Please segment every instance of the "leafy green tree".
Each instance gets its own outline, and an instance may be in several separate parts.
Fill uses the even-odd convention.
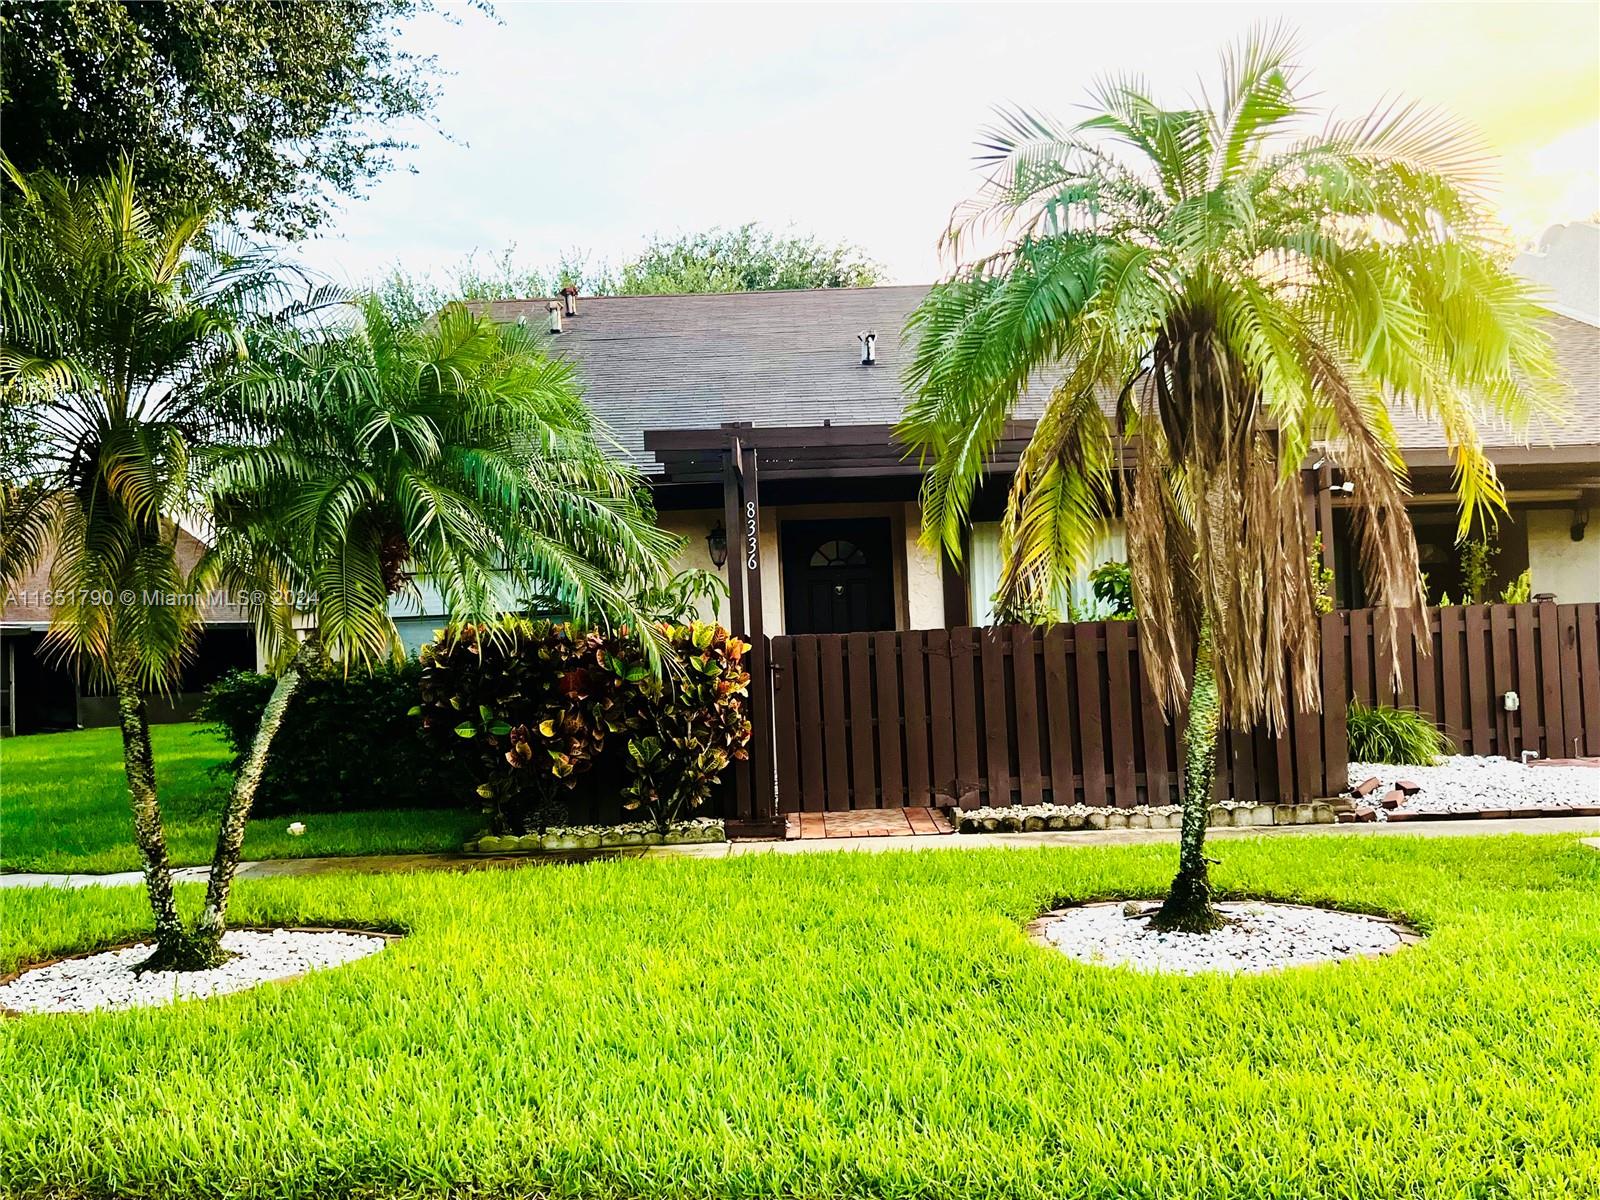
[[[884,271],[858,248],[845,243],[829,245],[810,235],[778,235],[750,222],[730,231],[716,228],[671,239],[654,238],[640,255],[621,266],[614,291],[622,295],[707,293],[872,286],[881,281]]]
[[[395,48],[396,33],[409,16],[432,7],[428,0],[345,0],[330,4],[197,0],[134,3],[115,0],[59,0],[55,3],[7,4],[0,12],[0,103],[5,153],[22,172],[44,169],[84,180],[110,173],[123,153],[137,153],[136,173],[145,204],[186,210],[201,202],[230,217],[247,214],[261,230],[295,236],[318,226],[340,195],[356,194],[408,145],[391,132],[404,119],[425,117],[433,106],[432,61]]]
[[[570,250],[548,269],[533,268],[518,258],[514,243],[496,255],[481,257],[475,252],[437,281],[396,266],[373,289],[395,318],[415,319],[435,312],[450,300],[482,301],[551,296],[568,284],[591,296],[738,292],[767,290],[873,286],[882,281],[883,269],[850,244],[825,244],[813,236],[778,236],[751,223],[727,232],[717,228],[672,239],[654,238],[643,252],[614,270],[585,251]]]
[[[1019,397],[1036,378],[1054,381],[1048,402],[1014,476],[1003,525],[1002,600],[1017,604],[1054,591],[1091,549],[1099,522],[1112,513],[1114,472],[1132,466],[1123,506],[1143,659],[1149,680],[1169,712],[1187,705],[1181,865],[1157,924],[1199,930],[1216,925],[1203,847],[1220,725],[1284,727],[1291,698],[1306,710],[1319,703],[1316,598],[1299,472],[1317,444],[1355,480],[1364,574],[1394,623],[1418,620],[1423,602],[1414,539],[1404,511],[1405,474],[1388,407],[1410,410],[1442,426],[1454,459],[1463,533],[1475,515],[1503,507],[1503,492],[1476,433],[1480,412],[1517,425],[1551,402],[1552,356],[1533,295],[1512,274],[1480,187],[1483,166],[1456,126],[1439,115],[1401,104],[1305,133],[1309,117],[1290,37],[1276,31],[1253,36],[1223,59],[1220,85],[1188,107],[1162,108],[1139,81],[1102,82],[1092,93],[1093,116],[1070,124],[1022,111],[1005,113],[981,141],[991,171],[982,192],[952,221],[946,244],[959,257],[974,230],[1004,230],[1010,241],[934,289],[909,322],[918,346],[906,377],[913,396],[900,429],[908,444],[934,460],[923,490],[925,537],[954,554],[977,479]]]
[[[215,964],[249,809],[285,710],[309,665],[324,657],[356,670],[399,651],[388,603],[425,577],[452,615],[484,621],[511,595],[545,595],[581,619],[642,626],[631,597],[656,582],[676,542],[657,529],[635,473],[611,461],[564,365],[547,360],[524,329],[497,326],[454,305],[425,326],[396,326],[368,299],[342,323],[324,306],[283,307],[282,273],[254,255],[224,252],[207,239],[207,213],[147,212],[127,161],[113,178],[82,185],[12,172],[5,206],[0,390],[9,409],[35,417],[44,445],[22,474],[5,480],[0,583],[10,583],[52,554],[51,581],[69,600],[54,612],[48,643],[85,668],[109,678],[117,695],[130,793],[159,945],[146,967],[187,969]],[[296,607],[309,629],[281,674],[225,807],[204,906],[193,929],[185,927],[175,905],[151,755],[144,693],[170,686],[203,621],[198,598],[220,584],[248,591],[267,644],[290,653]],[[175,555],[178,517],[193,517],[213,548],[187,573]]]

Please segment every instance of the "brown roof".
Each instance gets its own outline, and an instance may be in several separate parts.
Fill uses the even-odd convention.
[[[6,590],[4,607],[0,611],[0,623],[10,626],[45,628],[51,620],[54,608],[50,576],[55,554],[51,551],[46,553],[33,571]],[[199,606],[207,623],[243,622],[249,618],[246,608],[231,602],[231,598],[219,594],[216,598],[206,597]],[[184,528],[177,531],[175,552],[178,564],[184,572],[191,571],[205,550],[203,543]]]
[[[698,295],[579,298],[577,317],[564,318],[564,331],[550,340],[579,366],[589,404],[628,452],[647,465],[643,430],[709,428],[734,420],[768,427],[832,424],[893,424],[904,404],[899,377],[910,352],[901,335],[906,319],[929,289],[925,284],[886,287]],[[1565,424],[1535,430],[1525,438],[1486,421],[1481,433],[1487,446],[1600,446],[1600,329],[1563,316],[1549,317],[1561,368],[1571,388],[1571,412]],[[1395,422],[1407,450],[1434,450],[1445,445],[1440,429],[1407,413],[1397,413]],[[507,321],[523,317],[535,328],[545,328],[547,299],[491,303],[492,315]],[[1019,408],[1018,417],[1037,415],[1048,392],[1048,380],[1040,380]],[[878,366],[861,367],[858,333],[875,331]]]

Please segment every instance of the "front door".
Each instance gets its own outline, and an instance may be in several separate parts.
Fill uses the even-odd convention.
[[[890,630],[894,629],[894,584],[891,525],[888,518],[837,519],[784,521],[781,528],[786,633],[813,634]]]

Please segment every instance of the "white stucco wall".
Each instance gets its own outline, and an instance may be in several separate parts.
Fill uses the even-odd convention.
[[[1534,593],[1553,592],[1560,603],[1581,603],[1600,602],[1600,528],[1592,521],[1582,541],[1574,542],[1569,534],[1574,520],[1572,510],[1563,509],[1532,509],[1525,512],[1531,585]]]
[[[915,630],[941,629],[945,627],[944,598],[940,554],[923,546],[920,541],[921,521],[919,505],[914,501],[904,504],[903,518],[905,547],[906,605],[906,627]]]
[[[719,570],[711,561],[705,538],[713,527],[722,521],[722,510],[707,509],[659,512],[657,522],[660,527],[685,539],[685,544],[671,562],[673,571],[697,569],[716,573],[726,584],[728,577],[727,563]],[[724,595],[720,600],[718,612],[713,613],[711,604],[703,599],[696,605],[699,618],[707,621],[715,617],[726,623],[730,606]],[[736,535],[730,533],[730,559],[735,552],[733,544]]]

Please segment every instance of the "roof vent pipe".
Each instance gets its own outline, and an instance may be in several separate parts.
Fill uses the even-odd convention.
[[[564,302],[565,316],[574,318],[577,314],[577,303],[578,290],[575,285],[568,283],[559,290]]]
[[[547,304],[548,318],[548,331],[553,334],[558,334],[562,332],[562,318],[561,305],[553,300]]]
[[[876,332],[868,330],[859,334],[858,339],[861,343],[861,365],[866,366],[876,365]]]

